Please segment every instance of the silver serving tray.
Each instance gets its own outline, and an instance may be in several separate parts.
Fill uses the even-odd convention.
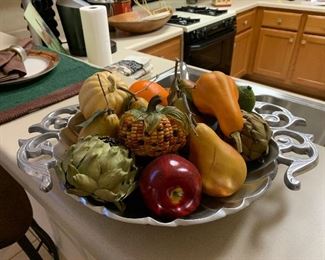
[[[125,201],[127,206],[125,212],[121,213],[109,204],[103,204],[87,197],[79,197],[68,193],[63,183],[61,183],[62,190],[68,195],[90,209],[100,214],[119,221],[137,224],[147,224],[161,226],[170,226],[191,225],[210,222],[240,211],[262,196],[270,187],[277,173],[278,162],[289,166],[284,176],[286,186],[294,191],[300,189],[300,183],[294,176],[313,166],[317,163],[318,153],[316,146],[312,143],[312,136],[285,128],[295,123],[296,119],[288,110],[284,109],[279,113],[280,106],[276,106],[277,114],[266,114],[260,113],[270,124],[273,131],[273,137],[270,143],[270,151],[263,161],[248,165],[248,176],[240,190],[230,197],[219,199],[203,196],[200,207],[189,216],[171,221],[165,221],[152,217],[144,206],[139,194],[135,192]],[[20,147],[17,153],[17,159],[18,165],[23,171],[39,180],[41,190],[47,192],[51,190],[53,185],[52,178],[58,178],[54,169],[58,161],[63,156],[66,149],[74,140],[77,129],[73,128],[80,119],[78,115],[78,106],[74,105],[60,109],[49,114],[38,124],[29,127],[29,132],[38,132],[42,134],[27,140],[19,140]],[[256,102],[256,110],[263,111],[263,107],[267,106],[267,111],[272,111],[268,108],[274,105],[263,102]],[[288,120],[286,126],[276,127],[277,116],[283,119],[284,113]],[[307,155],[302,158],[301,154]]]

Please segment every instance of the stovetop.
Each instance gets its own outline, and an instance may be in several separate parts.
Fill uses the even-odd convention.
[[[185,17],[177,15],[172,15],[172,16],[168,22],[169,24],[173,24],[185,26],[200,22],[200,19],[198,18]]]
[[[198,14],[196,13],[192,13],[180,11],[176,11],[173,13],[174,19],[172,16],[172,18],[168,23],[169,25],[183,28],[184,33],[185,32],[190,32],[218,22],[225,19],[235,16],[235,14],[232,10],[232,12],[228,11],[216,16]],[[176,20],[177,17],[180,21],[177,25]]]
[[[177,10],[175,11],[180,11],[199,14],[205,15],[216,16],[226,13],[227,13],[227,10],[220,10],[216,8],[210,8],[203,6],[183,6],[175,9]]]

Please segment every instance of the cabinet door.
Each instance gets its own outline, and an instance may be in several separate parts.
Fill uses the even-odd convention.
[[[250,29],[246,31],[237,35],[236,34],[235,40],[233,54],[232,60],[231,75],[235,77],[240,77],[246,74],[247,74],[247,69],[248,63],[250,56],[251,43],[253,31],[253,29]]]
[[[143,52],[151,55],[160,57],[172,60],[174,61],[177,57],[179,59],[181,58],[182,44],[182,40],[181,35],[177,37],[173,38],[145,49],[140,50],[140,52]]]
[[[297,57],[292,76],[292,82],[301,85],[301,88],[304,88],[303,91],[314,96],[320,97],[325,100],[325,36],[320,36],[304,34],[299,46]]]
[[[286,79],[296,39],[297,33],[282,30],[262,28],[260,31],[258,45],[254,65],[253,72],[256,74],[282,80]]]

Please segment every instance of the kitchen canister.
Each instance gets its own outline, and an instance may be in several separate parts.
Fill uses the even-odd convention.
[[[123,1],[118,1],[114,2],[111,4],[112,6],[113,15],[116,15],[128,12],[131,12],[132,10],[131,4],[131,0],[121,0]]]
[[[86,49],[88,61],[91,63],[101,67],[105,67],[112,64],[112,55],[111,50],[109,30],[107,14],[107,10],[105,6],[101,5],[93,5],[89,6],[85,6],[80,8],[80,12],[82,27]]]
[[[56,3],[57,8],[62,25],[65,35],[69,49],[71,55],[80,56],[87,56],[84,41],[84,37],[82,29],[80,14],[80,8],[84,6],[91,6],[87,3],[79,0],[57,0]]]

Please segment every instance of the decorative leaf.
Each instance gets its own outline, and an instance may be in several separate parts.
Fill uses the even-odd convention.
[[[145,128],[146,131],[150,134],[157,128],[163,116],[163,115],[157,112],[150,112],[152,113],[148,114],[144,120]]]
[[[189,133],[190,125],[188,116],[181,111],[177,108],[172,106],[165,106],[161,111],[161,113],[169,118],[171,118],[175,120],[180,123],[180,124],[184,129],[187,132],[185,133]]]
[[[98,181],[98,186],[101,188],[109,190],[115,190],[125,177],[128,173],[127,172],[123,172],[121,169],[116,169],[104,174],[102,174]]]
[[[93,193],[98,187],[96,181],[86,175],[82,174],[76,174],[76,175],[72,177],[74,181],[75,185],[74,185],[76,188],[86,192]]]
[[[97,197],[102,200],[112,202],[116,201],[117,197],[117,195],[111,191],[107,189],[97,189],[94,193],[96,197]]]
[[[95,119],[104,114],[108,112],[110,110],[106,109],[104,110],[99,110],[92,114],[92,116],[90,117],[85,121],[77,125],[78,126],[84,128],[88,127],[91,123],[95,121]]]

